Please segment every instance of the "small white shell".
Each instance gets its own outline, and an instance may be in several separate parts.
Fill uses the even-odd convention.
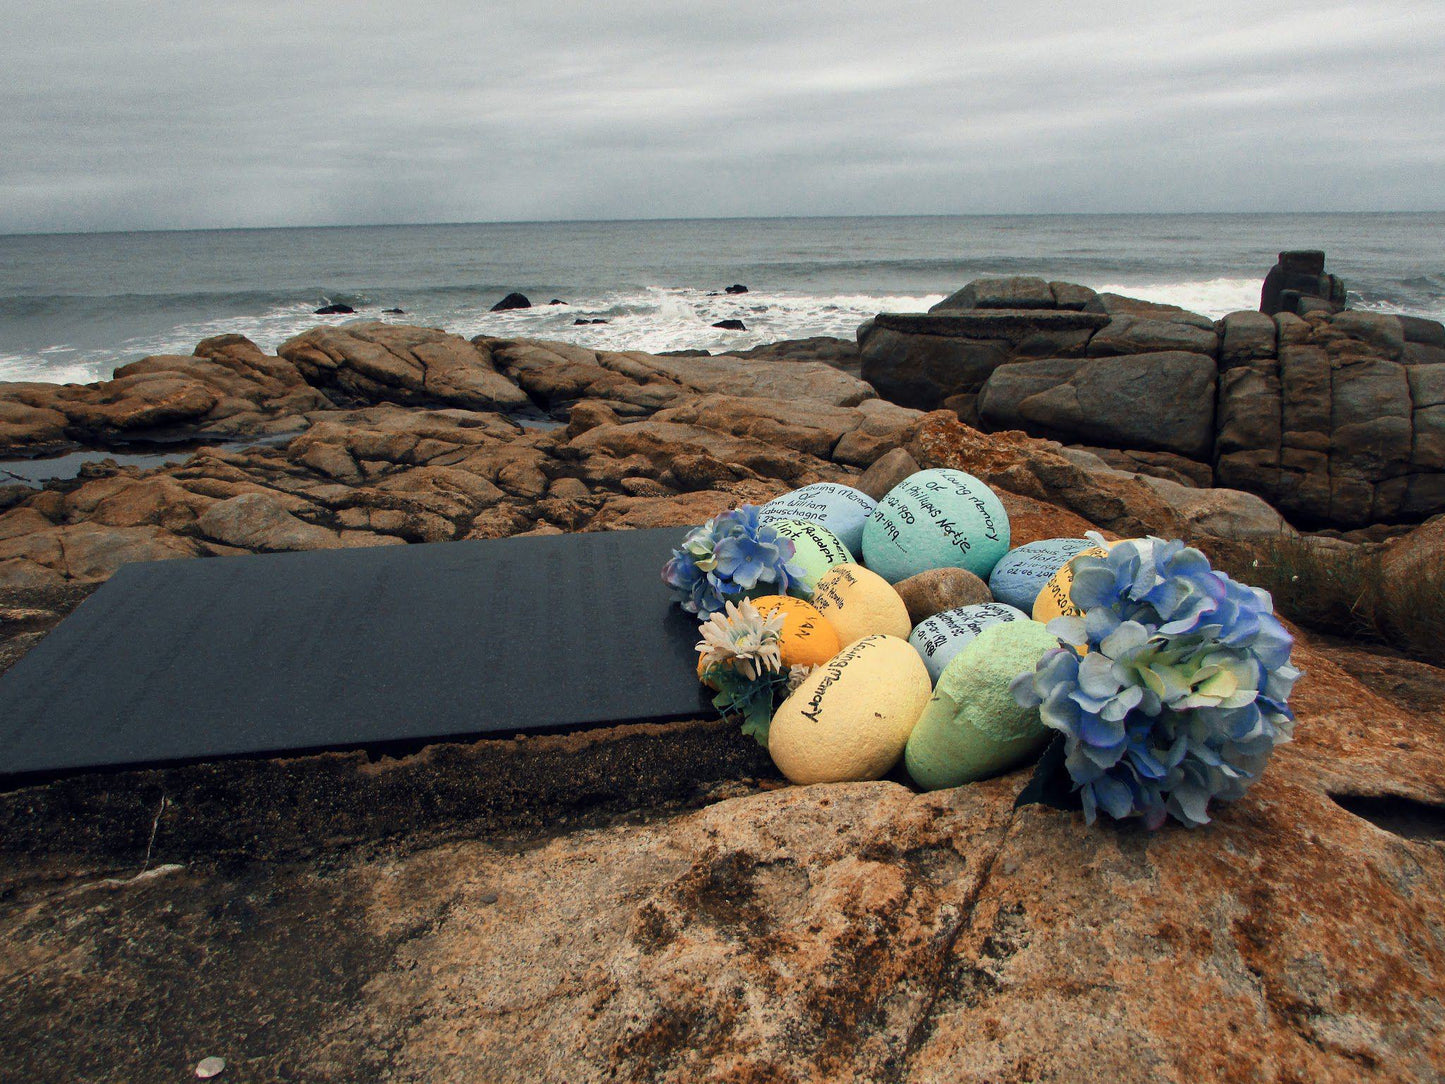
[[[195,1076],[200,1079],[210,1079],[216,1077],[224,1071],[227,1064],[225,1058],[214,1056],[210,1056],[200,1060],[195,1069]]]

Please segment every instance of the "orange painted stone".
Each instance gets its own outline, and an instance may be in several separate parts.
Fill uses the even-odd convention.
[[[765,618],[780,610],[784,613],[783,629],[779,637],[780,655],[784,668],[799,665],[814,666],[826,663],[840,651],[842,646],[838,633],[816,608],[806,601],[789,596],[770,595],[751,599],[752,603]],[[715,687],[703,678],[703,659],[699,654],[697,668],[699,677],[710,687]]]

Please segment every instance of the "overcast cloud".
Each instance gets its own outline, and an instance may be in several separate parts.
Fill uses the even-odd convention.
[[[798,5],[761,0],[601,3],[591,0],[377,3],[45,2],[11,5],[0,49],[0,231],[803,214],[1266,210],[1445,210],[1445,4],[1441,0],[1126,2],[856,2]]]

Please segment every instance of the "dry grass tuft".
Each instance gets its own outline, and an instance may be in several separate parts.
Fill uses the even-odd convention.
[[[1406,579],[1386,575],[1379,550],[1360,546],[1332,547],[1304,537],[1283,535],[1223,561],[1223,566],[1236,579],[1270,590],[1278,613],[1301,625],[1338,636],[1386,643],[1435,665],[1445,665],[1445,562]]]

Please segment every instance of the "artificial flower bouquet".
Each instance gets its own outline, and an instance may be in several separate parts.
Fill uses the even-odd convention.
[[[777,503],[731,509],[688,533],[662,573],[678,604],[701,619],[698,670],[723,715],[734,715],[795,783],[878,778],[904,764],[920,787],[960,785],[1035,760],[1035,774],[1020,799],[1082,810],[1091,825],[1100,813],[1158,828],[1170,817],[1190,828],[1208,823],[1211,809],[1243,796],[1294,728],[1288,700],[1300,672],[1290,665],[1291,637],[1274,614],[1268,592],[1236,582],[1183,542],[1158,539],[1049,539],[1009,551],[1006,517],[991,490],[961,471],[928,471],[914,476],[875,504],[856,492],[846,503],[800,490],[779,499],[786,515],[811,507],[819,513],[806,525],[778,520]],[[996,601],[928,614],[908,613],[909,579],[951,561],[987,577]],[[956,507],[979,509],[971,522]]]

